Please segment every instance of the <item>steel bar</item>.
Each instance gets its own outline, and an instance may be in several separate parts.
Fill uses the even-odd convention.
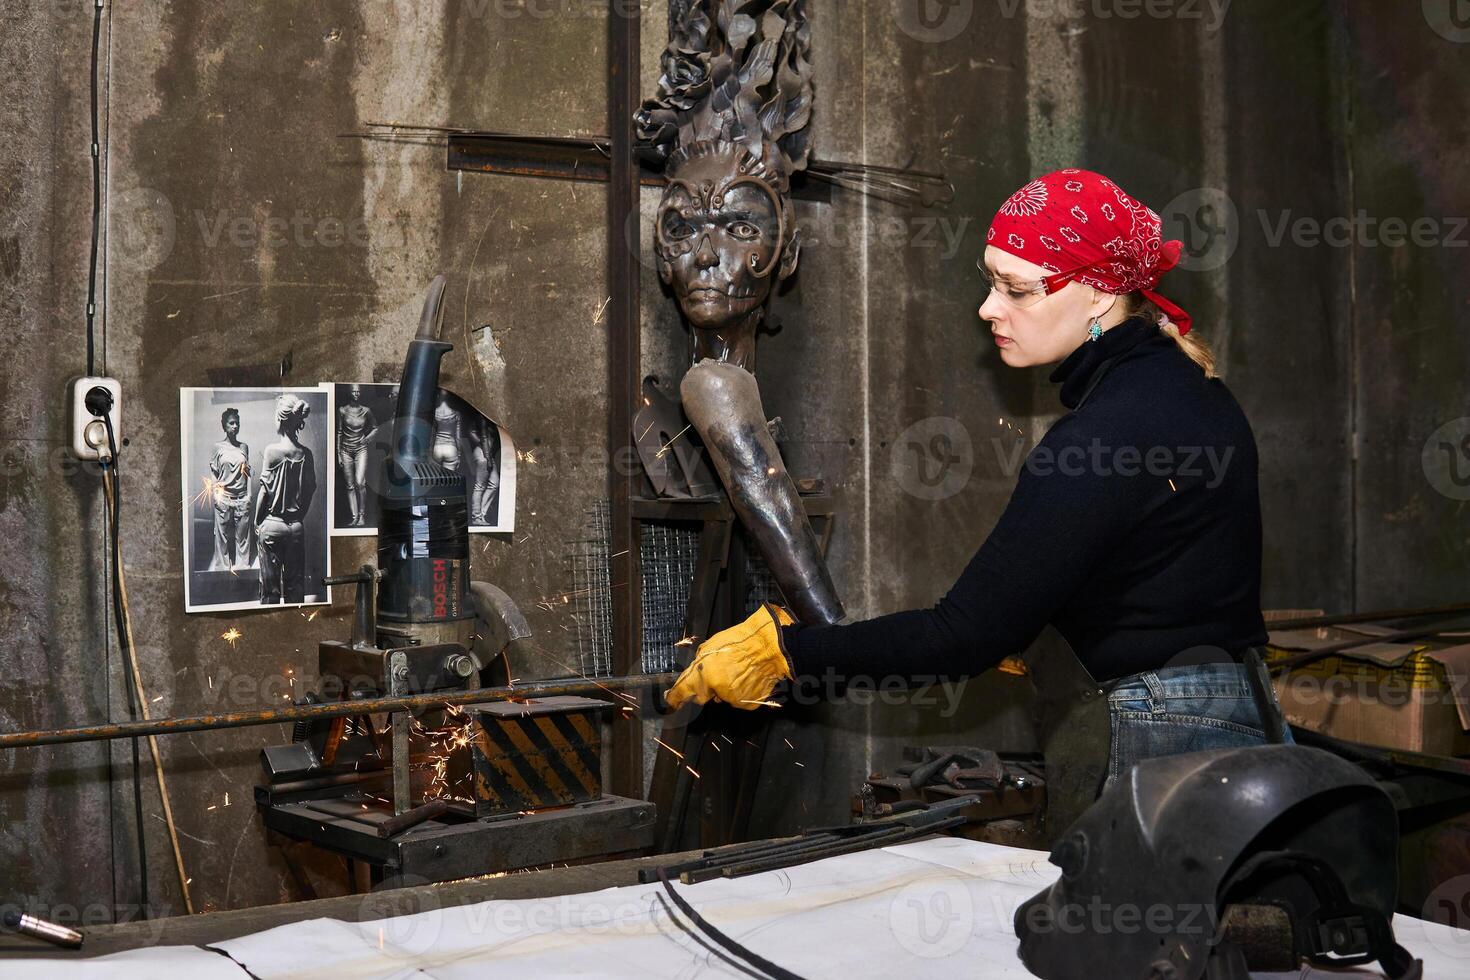
[[[1438,636],[1442,631],[1431,626],[1417,629],[1398,631],[1378,636],[1367,636],[1337,643],[1314,650],[1273,661],[1266,665],[1269,671],[1290,670],[1346,651],[1379,643],[1390,643]]]
[[[688,885],[718,878],[734,878],[775,870],[878,847],[887,846],[926,836],[965,823],[966,817],[955,816],[935,823],[918,826],[896,825],[876,832],[861,834],[793,852],[775,854],[759,860],[738,864],[727,862],[718,866],[680,874],[680,881]]]
[[[732,878],[774,870],[850,853],[891,845],[931,834],[963,823],[966,818],[957,816],[930,826],[914,827],[899,826],[868,835],[862,835],[823,846],[806,849],[794,855],[777,855],[738,865],[730,864],[721,869],[723,877]]]
[[[381,839],[387,839],[429,820],[442,816],[449,810],[449,800],[437,799],[398,814],[378,824],[376,830],[377,836]]]
[[[1470,612],[1470,602],[1429,607],[1417,607],[1315,616],[1268,623],[1268,630],[1289,630],[1349,623],[1367,622],[1377,620],[1394,620],[1441,616]]]
[[[0,749],[106,740],[265,725],[390,712],[568,694],[592,694],[651,688],[672,683],[679,675],[675,672],[629,676],[553,681],[515,686],[387,698],[364,699],[284,708],[137,721],[47,730],[0,733]]]

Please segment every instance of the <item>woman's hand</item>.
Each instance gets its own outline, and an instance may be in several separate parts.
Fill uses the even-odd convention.
[[[748,711],[769,703],[769,699],[779,680],[794,680],[794,674],[782,647],[780,627],[795,622],[790,613],[771,603],[766,603],[742,623],[721,632],[700,645],[694,661],[680,676],[666,695],[667,704],[676,709],[692,699],[697,705],[719,700]]]

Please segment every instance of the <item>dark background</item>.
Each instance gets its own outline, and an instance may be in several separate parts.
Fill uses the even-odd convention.
[[[995,207],[1032,175],[1076,163],[1105,173],[1174,222],[1215,223],[1195,206],[1208,190],[1226,194],[1240,217],[1234,250],[1220,267],[1171,273],[1163,290],[1192,312],[1253,424],[1261,447],[1266,606],[1358,609],[1462,600],[1470,562],[1466,504],[1434,490],[1419,459],[1433,431],[1470,413],[1470,250],[1453,246],[1271,243],[1259,217],[1446,219],[1470,213],[1470,44],[1435,30],[1421,3],[1372,0],[1235,0],[1217,31],[1196,18],[1068,14],[1063,4],[955,3],[966,19],[952,36],[919,39],[899,23],[905,0],[814,0],[815,144],[819,158],[945,171],[957,187],[952,204],[915,213],[848,193],[797,208],[809,233],[797,275],[776,304],[783,328],[763,339],[758,373],[768,415],[783,417],[791,470],[825,477],[842,507],[830,557],[848,611],[859,616],[931,603],[948,587],[1002,510],[1014,481],[991,443],[1018,430],[1033,440],[1060,412],[1045,373],[1004,370],[977,321],[976,257]],[[501,584],[529,617],[541,652],[515,669],[522,679],[561,673],[575,660],[561,608],[536,602],[566,590],[563,555],[606,486],[605,186],[444,171],[444,149],[339,137],[385,119],[563,136],[605,133],[605,4],[573,4],[565,16],[502,18],[485,2],[300,1],[270,5],[120,4],[103,37],[107,277],[98,366],[124,385],[124,549],[144,674],[159,713],[194,714],[222,675],[314,674],[316,641],[348,632],[350,590],[319,616],[253,614],[235,646],[219,640],[230,620],[182,613],[177,388],[205,384],[311,384],[328,377],[395,378],[429,280],[448,275],[446,380],[517,434],[525,502],[516,533],[475,548],[475,576]],[[109,632],[99,477],[66,461],[68,380],[82,373],[90,211],[87,5],[10,2],[0,18],[0,322],[7,323],[0,406],[0,634],[5,637],[0,724],[6,731],[126,718],[120,659]],[[127,904],[136,893],[128,749],[95,744],[0,753],[0,879],[37,909]],[[780,722],[753,830],[767,834],[846,819],[847,795],[909,742],[1031,745],[1027,683],[991,673],[970,684],[958,718],[917,707],[834,705]],[[204,908],[236,907],[299,897],[248,803],[261,745],[288,737],[283,727],[161,738],[195,894]],[[958,421],[976,446],[972,473],[957,494],[920,500],[892,478],[892,454],[907,427],[934,416]],[[687,353],[676,309],[644,262],[644,369],[677,378]],[[155,896],[178,904],[157,798],[145,792]],[[919,216],[967,225],[952,255],[883,224]],[[666,4],[644,3],[643,91],[654,91]],[[339,569],[372,559],[369,538],[332,542]],[[302,214],[306,236],[231,235]],[[645,188],[642,211],[650,221],[658,191]]]

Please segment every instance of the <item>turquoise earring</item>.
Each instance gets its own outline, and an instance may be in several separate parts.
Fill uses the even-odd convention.
[[[1098,341],[1103,332],[1100,323],[1100,317],[1095,317],[1092,321],[1088,329],[1089,341]]]

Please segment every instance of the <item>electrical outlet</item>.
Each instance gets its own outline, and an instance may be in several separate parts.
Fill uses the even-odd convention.
[[[110,458],[112,454],[108,441],[106,427],[101,414],[95,414],[87,402],[89,393],[98,388],[104,389],[110,396],[111,407],[103,413],[110,419],[114,442],[120,450],[123,441],[121,393],[120,383],[114,379],[102,377],[82,377],[72,384],[72,448],[75,455],[81,460],[96,460]],[[94,399],[94,406],[100,401],[105,403],[108,399]]]

